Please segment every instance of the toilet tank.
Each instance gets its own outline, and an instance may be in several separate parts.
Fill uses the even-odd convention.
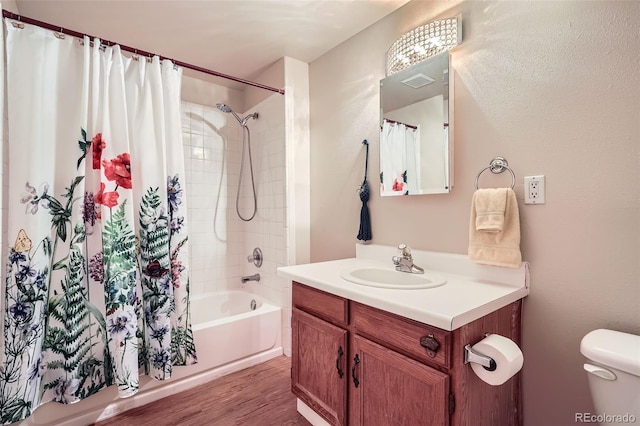
[[[581,340],[580,351],[588,360],[583,367],[587,371],[591,394],[596,412],[595,420],[604,424],[624,424],[640,422],[640,336],[606,329],[599,329],[590,332]],[[583,413],[584,416],[591,413]]]

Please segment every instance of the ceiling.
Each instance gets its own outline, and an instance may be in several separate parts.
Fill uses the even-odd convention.
[[[405,0],[156,0],[74,0],[70,1],[48,0],[16,0],[18,13],[24,16],[94,36],[237,77],[252,80],[265,68],[285,55],[309,63],[409,1]],[[218,83],[234,87],[239,85],[217,79]],[[200,78],[206,78],[203,74],[198,73]]]

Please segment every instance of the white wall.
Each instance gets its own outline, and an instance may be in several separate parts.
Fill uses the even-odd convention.
[[[245,252],[249,253],[257,244],[262,248],[266,263],[259,269],[250,264],[245,265],[246,275],[260,272],[262,279],[259,284],[251,282],[247,286],[282,307],[282,338],[284,354],[291,355],[291,281],[276,277],[276,267],[309,261],[310,186],[309,173],[309,105],[308,64],[285,56],[269,67],[253,80],[275,87],[285,89],[285,95],[271,94],[263,90],[247,87],[244,98],[246,103],[260,101],[248,111],[256,111],[261,115],[252,128],[252,136],[257,130],[258,152],[255,165],[258,200],[258,213],[255,220],[244,225]]]
[[[214,107],[206,106],[194,103],[182,102],[182,118],[188,214],[190,255],[190,279],[192,295],[196,296],[210,292],[228,290],[228,283],[238,280],[241,273],[240,262],[228,253],[242,253],[242,242],[229,238],[228,220],[227,215],[229,183],[234,180],[229,176],[229,168],[227,161],[229,154],[229,146],[238,144],[236,132],[229,132],[226,126],[228,117]]]
[[[1,4],[2,4],[2,8],[11,12],[20,14],[16,3],[15,0],[3,0]]]
[[[310,195],[311,191],[310,176],[310,135],[309,122],[310,118],[309,101],[309,69],[307,64],[289,57],[284,57],[286,137],[286,205],[287,243],[288,257],[286,265],[305,263],[310,262]],[[283,306],[283,347],[286,355],[291,355],[291,327],[292,301],[291,280],[282,280],[285,290],[285,302]]]
[[[463,43],[452,54],[455,84],[455,186],[448,195],[381,198],[374,190],[370,203],[374,243],[393,245],[404,243],[416,248],[463,254],[467,252],[470,204],[475,176],[496,156],[506,157],[517,176],[516,194],[519,200],[523,258],[531,263],[531,293],[524,302],[523,331],[524,368],[523,387],[525,426],[573,424],[575,412],[593,412],[578,342],[590,330],[602,327],[640,334],[640,68],[637,54],[640,50],[640,3],[595,1],[517,2],[443,2],[415,0],[352,38],[310,64],[311,134],[311,259],[318,261],[354,256],[360,206],[357,191],[365,158],[361,140],[367,138],[371,143],[370,181],[379,173],[378,157],[379,127],[379,80],[384,77],[384,53],[400,34],[433,19],[463,13]],[[534,174],[546,174],[547,204],[524,206],[522,178]],[[482,175],[481,186],[507,186],[510,182],[510,175],[491,176]]]
[[[287,264],[286,225],[286,208],[285,127],[285,99],[283,95],[246,85],[243,92],[243,100],[246,110],[243,116],[256,111],[259,115],[258,120],[250,120],[248,124],[251,134],[251,141],[258,207],[256,217],[250,222],[243,222],[238,225],[243,234],[238,236],[244,243],[244,252],[240,257],[243,263],[243,275],[261,274],[261,283],[249,282],[243,286],[282,307],[286,305],[285,285],[276,276],[276,268]],[[280,59],[265,69],[251,80],[273,87],[282,88],[284,79],[284,60]],[[241,212],[246,218],[253,210],[253,204],[248,163],[245,163],[241,203]],[[264,257],[263,266],[257,268],[245,260],[255,247],[260,247]],[[231,159],[231,164],[235,166],[238,174],[241,160],[241,147],[239,143],[235,158]],[[234,204],[237,180],[231,185],[234,190],[233,201]],[[234,206],[233,220],[241,222],[237,217]],[[238,132],[242,131],[238,125]]]
[[[244,251],[239,256],[243,263],[243,275],[260,274],[262,280],[258,283],[254,281],[246,283],[243,287],[260,295],[280,306],[285,306],[284,286],[276,276],[276,267],[287,265],[287,258],[285,226],[286,214],[285,193],[286,189],[284,95],[273,94],[248,111],[258,112],[259,118],[248,123],[251,134],[252,153],[258,208],[255,218],[249,222],[237,223],[241,232],[237,238],[243,241]],[[243,216],[249,218],[253,209],[253,201],[248,161],[248,156],[245,161],[240,209]],[[263,251],[263,265],[258,268],[246,260],[256,246]],[[229,159],[238,168],[241,160],[240,150],[236,150],[235,155]],[[233,189],[233,202],[235,203],[236,177],[229,187]],[[236,215],[234,208],[232,221],[240,222]]]
[[[193,294],[243,288],[259,295],[282,308],[282,341],[285,354],[291,354],[291,283],[276,276],[277,267],[309,259],[309,154],[308,65],[291,58],[281,58],[254,80],[273,87],[286,87],[286,95],[249,87],[239,91],[196,79],[185,77],[183,81],[183,131],[186,164],[191,248],[191,274]],[[259,117],[248,121],[258,208],[254,220],[243,222],[236,213],[236,196],[241,169],[243,136],[242,129],[232,115],[222,113],[213,106],[217,103],[227,103],[242,117],[257,111]],[[248,151],[245,155],[239,203],[240,212],[246,219],[254,212]],[[246,260],[256,246],[263,251],[263,265],[259,268]],[[240,277],[260,273],[260,282],[250,281],[241,285]],[[244,105],[250,105],[244,113],[240,108]],[[223,185],[218,189],[221,175]]]
[[[244,251],[243,242],[229,237],[231,230],[229,224],[230,190],[235,188],[237,180],[232,174],[229,159],[232,151],[240,145],[238,139],[237,122],[231,115],[223,113],[215,107],[216,102],[233,105],[242,104],[242,92],[183,75],[182,90],[182,119],[190,250],[190,279],[192,294],[199,295],[209,292],[229,290],[229,283],[237,282],[242,274],[242,266],[240,256]]]
[[[242,147],[248,138],[234,117],[213,107],[187,102],[182,102],[183,138],[187,186],[190,238],[190,270],[193,296],[215,291],[247,289],[280,306],[285,305],[284,288],[275,275],[277,267],[285,265],[287,261],[285,226],[285,189],[284,96],[274,94],[246,113],[238,113],[242,117],[249,113],[258,112],[258,120],[248,120],[258,209],[253,220],[246,222],[239,218],[236,211],[236,199],[241,169]],[[246,147],[238,207],[243,217],[249,219],[253,212],[253,196],[248,148]],[[246,260],[255,247],[260,247],[264,256],[263,264],[259,269]],[[241,284],[240,277],[260,273],[261,281]]]

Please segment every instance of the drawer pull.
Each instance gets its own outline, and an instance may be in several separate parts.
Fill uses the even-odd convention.
[[[336,364],[336,369],[340,378],[342,378],[344,374],[343,370],[340,367],[340,361],[344,353],[342,348],[341,345],[338,349],[337,353]]]
[[[360,362],[359,356],[356,354],[353,361],[354,361],[354,363],[352,367],[352,377],[354,385],[356,388],[358,387],[360,382],[356,376],[355,371],[357,366]]]
[[[434,358],[440,346],[439,342],[436,340],[432,334],[431,335],[420,337],[420,345],[424,347],[427,351],[428,356]]]

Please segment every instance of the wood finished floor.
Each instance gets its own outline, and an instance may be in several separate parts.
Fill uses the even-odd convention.
[[[311,425],[296,410],[296,399],[290,389],[290,358],[282,356],[261,364],[217,379],[213,381],[188,390],[131,410],[109,419],[94,424],[94,426],[124,426],[128,425],[143,426],[250,426]]]

